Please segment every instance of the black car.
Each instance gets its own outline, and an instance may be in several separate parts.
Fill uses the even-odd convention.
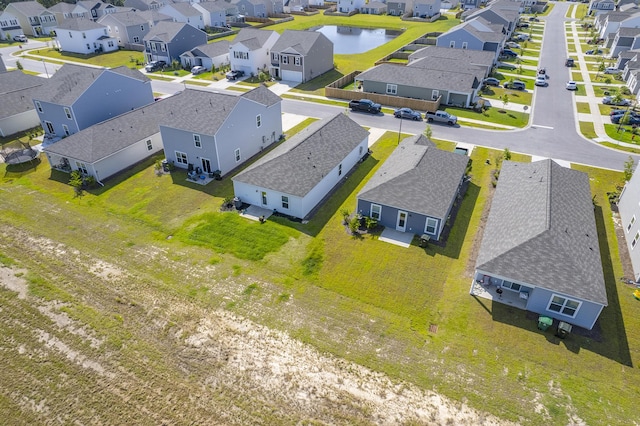
[[[517,53],[512,50],[508,49],[504,49],[502,52],[502,55],[505,56],[512,57],[516,57],[518,56]]]
[[[167,65],[164,61],[151,61],[145,66],[145,70],[148,72],[153,72],[162,69]]]
[[[488,86],[494,86],[499,87],[500,85],[500,81],[496,78],[490,77],[483,80],[483,83]]]
[[[422,116],[420,112],[412,110],[413,109],[407,108],[399,108],[394,111],[394,115],[396,118],[409,119],[416,121],[418,121],[422,120]]]
[[[539,22],[540,20],[540,19],[534,16],[532,17],[530,17],[529,20],[531,22]]]
[[[226,78],[229,80],[235,80],[238,78],[243,76],[244,75],[244,71],[238,70],[233,70],[226,73]]]
[[[599,49],[591,49],[593,50],[588,50],[584,53],[587,55],[599,55],[603,53],[603,51]]]
[[[629,115],[627,124],[632,125],[639,125],[640,123],[640,117],[633,115]],[[616,115],[612,117],[611,118],[612,123],[615,124],[619,124],[621,120],[624,116],[624,114],[620,115]]]

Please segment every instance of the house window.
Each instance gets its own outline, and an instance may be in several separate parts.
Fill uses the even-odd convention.
[[[261,115],[257,115],[256,118],[256,124],[258,128],[261,127]]]
[[[35,103],[36,107],[39,112],[43,112],[43,110],[40,102],[39,101],[35,101]]]
[[[153,149],[152,142],[151,140],[147,140],[146,142],[147,150],[150,151]]]
[[[267,193],[263,191],[261,193],[261,197],[262,203],[263,205],[267,205],[268,203],[267,197]]]
[[[278,61],[278,57],[279,57],[278,53],[272,53],[272,60],[274,61]]]
[[[145,30],[144,25],[141,25],[141,31],[144,31]]]
[[[387,84],[386,89],[386,93],[389,94],[396,95],[397,93],[397,85],[393,84]]]
[[[166,45],[164,44],[162,44],[160,45],[161,49],[162,52],[166,52]]]
[[[468,45],[468,44],[467,42],[463,42],[462,45],[462,49],[467,49]]]
[[[438,221],[436,219],[432,218],[427,218],[426,223],[425,229],[425,233],[433,235],[437,234],[436,233]]]
[[[157,51],[157,44],[155,43],[150,43],[151,46],[153,51],[155,51],[153,52]]]
[[[340,177],[342,173],[342,164],[339,164],[339,166],[338,173]]]
[[[554,294],[553,295],[548,305],[547,310],[555,312],[574,318],[582,302]]]
[[[49,134],[55,134],[53,126],[51,122],[47,121],[45,121],[45,126]]]
[[[632,249],[634,248],[637,243],[637,242],[640,237],[640,231],[638,231],[634,237],[631,244]]]
[[[69,108],[65,107],[64,108],[64,112],[67,118],[68,119],[72,119],[71,113]]]
[[[76,161],[76,164],[78,171],[85,175],[88,175],[88,171],[86,167],[86,164],[79,162]]]
[[[289,209],[289,200],[288,196],[282,196],[282,208],[287,209]]]
[[[364,149],[362,145],[359,147],[359,155],[361,156],[362,154]]]
[[[86,38],[86,33],[83,32],[82,35],[85,40]]]
[[[371,204],[370,211],[370,216],[371,218],[376,220],[380,220],[381,216],[381,206],[376,204]]]
[[[635,222],[636,218],[635,215],[633,215],[628,225],[626,230],[627,232],[628,233]]]
[[[176,159],[177,163],[187,165],[188,163],[188,161],[186,153],[175,151]]]
[[[237,161],[238,163],[241,159],[241,154],[240,149],[236,149],[234,153],[236,163]]]
[[[504,280],[501,286],[505,288],[507,288],[517,292],[520,292],[522,286],[519,284]]]
[[[294,63],[296,66],[300,66],[301,64],[301,57],[297,56],[295,57],[294,58]]]
[[[116,25],[115,30],[116,31],[114,32],[119,33],[119,29]]]
[[[432,94],[431,99],[433,100],[437,100],[439,96],[439,90],[432,90]]]
[[[86,45],[88,51],[91,47],[89,43],[88,43]]]
[[[289,64],[289,56],[285,56],[283,55],[281,59],[282,64]]]
[[[450,41],[450,43],[449,47],[451,48],[455,48],[455,41]]]
[[[134,36],[133,38],[133,42],[135,43],[139,43],[139,38],[138,36]]]
[[[200,135],[196,134],[193,135],[194,143],[195,147],[197,148],[201,148],[201,139]]]
[[[67,125],[63,124],[63,126],[62,124],[63,130],[66,136],[69,136],[70,134],[70,133],[69,129]]]
[[[108,41],[108,46],[110,47],[114,47],[114,42],[112,41]]]

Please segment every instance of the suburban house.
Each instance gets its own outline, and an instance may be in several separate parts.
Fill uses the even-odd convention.
[[[387,13],[387,4],[379,1],[369,1],[360,9],[360,13],[365,14],[378,15],[382,15]]]
[[[60,2],[48,8],[49,12],[53,13],[58,23],[62,23],[65,19],[84,18],[91,19],[89,11],[84,7],[80,4],[75,4],[63,2]]]
[[[608,303],[588,174],[563,167],[548,159],[531,163],[503,162],[476,263],[475,282],[487,286],[495,286],[514,296],[514,306],[588,329],[592,329],[602,310]]]
[[[495,65],[495,56],[493,52],[465,49],[451,49],[447,47],[429,46],[418,50],[409,55],[408,60],[408,65],[431,69],[441,69],[441,64],[446,64],[454,61],[468,69],[478,68],[483,70],[484,74],[483,78],[488,76]]]
[[[467,156],[438,149],[435,144],[423,135],[416,135],[404,139],[357,195],[357,213],[377,220],[379,224],[399,231],[422,235],[427,234],[432,240],[439,240],[450,214],[455,201],[462,196],[461,187],[469,160]]]
[[[132,8],[139,11],[148,10],[159,10],[166,2],[163,0],[124,0],[124,6]]]
[[[460,0],[459,4],[461,4],[462,8],[465,9],[479,9],[483,2],[483,0]]]
[[[411,13],[413,5],[413,0],[390,0],[385,3],[387,3],[387,14],[394,16],[402,16],[406,13]]]
[[[615,0],[590,0],[587,15],[598,15],[615,10]]]
[[[423,18],[429,18],[434,16],[440,14],[441,4],[441,0],[413,0],[413,16]]]
[[[19,70],[7,72],[3,61],[0,59],[0,96],[3,100],[0,103],[0,137],[4,137],[39,126],[40,122],[39,118],[33,103],[32,98],[46,80],[36,76],[25,74]]]
[[[519,19],[520,14],[517,10],[513,10],[499,7],[502,3],[498,3],[479,10],[468,16],[465,20],[471,20],[480,17],[484,19],[491,24],[500,25],[504,28],[507,36],[510,36],[516,28],[516,25]]]
[[[197,10],[202,16],[205,27],[224,27],[226,24],[226,8],[218,2],[205,1],[205,2],[192,3],[193,8]]]
[[[106,15],[97,20],[98,23],[107,27],[108,35],[116,38],[118,45],[124,47],[133,44],[142,45],[144,36],[149,32],[153,24],[148,22],[139,12],[120,12]],[[166,20],[171,20],[171,17],[166,17]]]
[[[344,13],[349,13],[353,12],[358,11],[365,6],[367,0],[337,0],[337,12]]]
[[[322,33],[310,31],[285,30],[279,37],[271,49],[270,73],[274,78],[301,83],[306,82],[333,69],[333,43]]]
[[[243,71],[248,75],[256,74],[263,70],[267,71],[271,60],[269,53],[279,37],[278,33],[274,31],[249,28],[243,28],[230,43],[229,52],[229,57],[232,70]]]
[[[0,13],[0,40],[12,40],[14,36],[23,34],[23,31],[19,24],[18,20],[15,16],[10,13],[4,11]]]
[[[221,40],[215,42],[202,45],[180,55],[180,59],[182,66],[188,69],[192,68],[194,66],[202,66],[208,70],[212,70],[214,67],[218,69],[223,65],[229,64],[229,41],[225,40]]]
[[[261,84],[256,88],[239,96],[188,89],[174,96],[180,100],[176,107],[159,122],[166,157],[169,162],[180,168],[211,173],[218,171],[221,175],[225,175],[281,138],[282,133],[281,98]]]
[[[283,7],[284,13],[289,13],[292,11],[302,11],[309,7],[310,3],[309,0],[285,0],[283,4]]]
[[[73,18],[65,20],[56,27],[57,40],[61,51],[83,54],[91,54],[101,52],[108,52],[118,50],[118,44],[116,39],[108,34],[107,27],[89,19],[83,18]]]
[[[50,164],[52,169],[68,172],[78,170],[85,176],[93,176],[99,183],[162,150],[163,148],[158,122],[175,108],[179,108],[178,99],[174,96],[155,102],[143,107],[132,110],[111,119],[95,124],[56,143],[45,146],[43,150]]]
[[[175,22],[187,23],[198,29],[204,29],[205,25],[203,15],[200,11],[195,8],[188,2],[180,2],[176,3],[168,3],[160,8],[160,12],[173,18]]]
[[[170,65],[174,59],[180,61],[180,54],[190,50],[200,45],[207,43],[207,37],[206,33],[188,24],[176,22],[161,21],[152,28],[143,39],[145,47],[144,55],[147,62],[156,61],[163,61]]]
[[[610,57],[617,58],[621,52],[640,48],[640,28],[620,28],[615,34],[610,49]]]
[[[640,26],[640,10],[636,9],[623,12],[617,12],[617,11],[604,14],[595,19],[594,26],[598,32],[598,37],[607,40],[611,34],[615,34],[620,28],[632,28]]]
[[[464,22],[450,29],[436,38],[436,46],[463,49],[480,50],[494,52],[497,58],[501,50],[506,37],[502,32],[503,26],[499,24],[492,24],[483,18],[475,18]]]
[[[99,122],[109,119],[131,110],[155,102],[150,80],[140,72],[123,66],[111,69],[92,68],[71,64],[65,64],[49,79],[45,81],[33,98],[34,105],[45,133],[45,143],[54,142],[60,138],[68,136]]]
[[[14,2],[7,5],[4,11],[9,14],[15,16],[22,30],[25,35],[37,36],[48,35],[58,25],[54,14],[49,11],[36,1],[22,1],[20,2]]]
[[[363,128],[343,113],[339,113],[332,118],[315,122],[278,146],[241,172],[232,178],[235,196],[243,202],[302,219],[308,218],[314,210],[360,161],[367,154],[369,132]]]
[[[95,0],[81,0],[76,3],[87,9],[90,19],[96,20],[107,14],[115,13],[123,11],[132,10],[129,8],[124,8],[115,6],[112,4],[101,1]]]
[[[634,279],[636,282],[640,282],[640,246],[636,252],[635,248],[640,240],[640,209],[640,174],[637,167],[630,180],[624,186],[617,204],[621,223],[625,233],[625,238],[633,269]]]
[[[267,5],[265,1],[261,0],[231,0],[231,4],[237,7],[238,13],[245,16],[258,17],[266,18],[268,15]]]

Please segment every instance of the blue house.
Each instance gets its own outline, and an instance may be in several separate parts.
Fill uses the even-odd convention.
[[[496,190],[492,202],[476,264],[475,279],[472,289],[479,283],[493,289],[499,288],[500,299],[511,301],[514,306],[588,329],[592,329],[602,310],[608,303],[588,174],[580,171],[564,168],[551,160],[529,163],[503,162]]]
[[[507,35],[503,32],[504,28],[502,24],[493,24],[481,17],[479,17],[459,24],[436,38],[436,46],[460,49],[466,49],[488,51],[493,52],[497,59],[507,37]]]
[[[154,99],[153,92],[149,78],[138,71],[123,66],[111,69],[93,68],[70,64],[65,64],[48,80],[42,86],[32,100],[45,133],[45,144],[54,142],[63,137],[68,136],[97,123],[114,117],[130,110],[152,103]]]
[[[203,31],[187,23],[160,21],[143,38],[145,49],[144,54],[147,62],[156,61],[163,61],[170,65],[173,60],[179,60],[181,54],[196,47],[207,43],[207,34]]]
[[[422,135],[417,135],[403,140],[371,179],[367,183],[357,196],[357,213],[376,219],[379,224],[399,231],[420,235],[427,234],[432,240],[439,240],[454,203],[459,196],[469,157],[436,148],[435,144]]]

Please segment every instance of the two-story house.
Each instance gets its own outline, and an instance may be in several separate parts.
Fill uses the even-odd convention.
[[[173,18],[175,22],[187,23],[198,29],[204,29],[205,25],[203,15],[201,12],[188,3],[183,3],[169,3],[160,8],[160,12]]]
[[[441,0],[414,0],[413,5],[413,16],[423,18],[430,18],[440,13],[440,9],[442,8]]]
[[[49,11],[54,14],[57,22],[60,23],[67,19],[81,18],[85,18],[90,19],[90,14],[88,10],[80,4],[73,4],[64,2],[60,2],[48,8]]]
[[[285,30],[280,36],[271,49],[271,62],[270,73],[274,78],[301,83],[306,82],[333,69],[333,43],[322,33],[309,31]]]
[[[12,40],[14,36],[19,35],[24,33],[16,17],[10,13],[4,11],[0,13],[0,40]]]
[[[613,58],[617,58],[619,54],[625,51],[639,49],[640,47],[640,28],[620,28],[615,34],[610,50],[610,56]]]
[[[471,20],[478,17],[481,17],[491,24],[498,25],[502,25],[507,36],[510,36],[516,28],[520,13],[516,10],[501,8],[502,3],[498,3],[476,11],[468,16],[465,20]]]
[[[230,43],[229,59],[232,70],[243,71],[246,75],[257,74],[263,70],[267,70],[271,60],[269,53],[279,37],[276,31],[248,28],[243,28]]]
[[[246,16],[257,17],[265,18],[268,17],[267,4],[262,0],[231,0],[231,4],[237,8],[239,14]]]
[[[83,54],[89,54],[101,52],[108,52],[118,50],[118,44],[116,39],[108,35],[108,31],[107,27],[89,19],[83,18],[72,18],[64,20],[61,24],[56,27],[57,40],[61,51]]]
[[[4,137],[39,126],[40,121],[31,99],[46,80],[36,76],[25,74],[21,71],[6,72],[4,62],[0,59],[0,98],[3,100],[0,103],[0,137]]]
[[[148,63],[155,60],[164,61],[168,64],[175,60],[179,61],[181,54],[207,42],[207,37],[206,33],[189,24],[184,23],[163,21],[156,24],[147,34],[143,39],[145,47],[144,55]]]
[[[637,167],[630,180],[626,182],[617,204],[620,217],[621,224],[624,230],[624,234],[627,248],[630,256],[633,269],[634,279],[636,282],[640,282],[640,247],[638,243],[640,239],[640,174]]]
[[[443,47],[489,51],[494,53],[497,60],[507,35],[503,34],[503,26],[499,24],[491,24],[483,18],[479,17],[462,23],[450,29],[436,38],[436,46]]]
[[[50,12],[39,3],[35,1],[23,1],[21,2],[9,3],[4,11],[16,17],[25,35],[37,36],[48,35],[58,25],[54,14]]]
[[[45,133],[46,142],[50,143],[95,124],[144,105],[154,102],[153,90],[149,79],[139,71],[130,69],[124,66],[111,69],[93,68],[70,64],[64,64],[48,81],[47,79],[33,99],[34,105]]]
[[[282,134],[281,98],[262,85],[256,88],[239,96],[188,89],[176,95],[184,99],[180,106],[164,117],[159,124],[167,160],[179,168],[197,170],[207,173],[218,171],[224,176],[247,160],[279,140]]]
[[[132,44],[142,45],[143,39],[147,34],[155,23],[147,21],[141,12],[118,12],[120,13],[109,14],[99,18],[98,23],[107,27],[108,35],[116,38],[119,46],[124,46]],[[169,21],[173,19],[165,15],[165,20]]]
[[[366,5],[366,0],[337,0],[336,11],[342,13],[350,13],[359,10]]]
[[[615,0],[590,0],[588,9],[587,13],[590,15],[592,14],[597,15],[615,10]]]
[[[76,3],[87,9],[90,19],[95,21],[107,14],[116,13],[120,11],[131,10],[130,8],[124,8],[115,6],[112,4],[96,0],[81,0]]]
[[[158,10],[167,3],[165,0],[124,0],[124,6],[132,8],[136,10]]]
[[[217,2],[205,1],[207,2],[194,3],[192,4],[193,8],[200,12],[203,18],[204,25],[208,27],[221,27],[225,26],[226,22],[226,11],[225,6],[220,3],[222,2]]]

